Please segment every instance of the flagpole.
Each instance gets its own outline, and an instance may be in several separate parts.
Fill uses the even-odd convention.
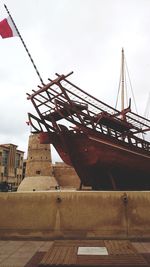
[[[27,53],[34,68],[42,84],[44,84],[43,80],[38,70],[32,57],[23,39],[14,21],[6,5],[4,3],[4,6],[13,24],[17,32],[18,36],[19,36],[22,43]]]

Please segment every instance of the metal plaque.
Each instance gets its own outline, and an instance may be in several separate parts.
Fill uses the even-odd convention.
[[[78,247],[77,255],[108,255],[108,252],[106,247]]]

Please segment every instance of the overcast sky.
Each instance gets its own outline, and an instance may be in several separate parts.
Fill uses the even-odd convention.
[[[0,0],[0,20],[7,18],[7,13],[3,6],[4,3],[6,4],[34,60],[45,83],[47,82],[47,78],[54,78],[56,73],[65,74],[73,70],[75,72],[70,79],[77,85],[108,104],[115,106],[119,82],[121,59],[121,49],[124,47],[126,59],[139,113],[143,116],[145,110],[150,90],[150,0],[31,0],[6,0],[4,1]],[[30,93],[32,89],[36,89],[40,82],[38,77],[28,57],[19,37],[4,39],[0,38],[0,143],[13,143],[17,145],[19,150],[27,151],[28,139],[30,132],[30,127],[26,125],[27,117],[27,112],[32,112],[33,108],[30,102],[26,98],[26,93]],[[58,160],[57,156],[53,153],[53,160]]]

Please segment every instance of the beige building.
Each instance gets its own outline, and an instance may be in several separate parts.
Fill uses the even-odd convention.
[[[44,144],[40,144],[39,139],[39,135],[37,134],[32,134],[29,136],[28,147],[28,153],[26,163],[25,177],[40,176],[50,176],[52,175],[52,171],[51,164],[52,163],[51,158],[51,154],[50,145]]]
[[[17,150],[17,146],[13,144],[3,144],[1,145],[0,146],[0,182],[6,182],[11,184],[15,186],[18,186],[22,180],[23,166],[23,162],[24,152],[19,150]]]
[[[67,165],[63,162],[57,162],[54,164],[52,163],[51,152],[51,148],[49,144],[40,144],[39,138],[39,134],[31,134],[29,137],[28,148],[28,152],[27,159],[24,163],[24,176],[25,178],[19,187],[19,191],[22,190],[29,190],[33,191],[35,188],[35,192],[37,190],[48,190],[53,189],[57,186],[60,186],[60,188],[73,189],[79,189],[80,185],[80,180],[75,171],[74,168],[71,167]]]

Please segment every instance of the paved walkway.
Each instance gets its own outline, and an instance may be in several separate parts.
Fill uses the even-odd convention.
[[[53,241],[7,241],[2,241],[4,240],[0,241],[0,267],[24,267],[36,253],[36,256],[38,252],[41,252],[41,254],[47,252],[53,243]]]

